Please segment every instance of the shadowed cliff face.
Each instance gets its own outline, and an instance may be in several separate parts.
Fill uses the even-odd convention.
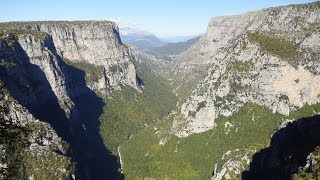
[[[286,127],[279,130],[272,136],[270,147],[263,149],[255,154],[254,155],[251,162],[249,171],[244,171],[242,174],[242,179],[246,180],[257,179],[282,179],[290,179],[293,174],[297,172],[300,166],[305,166],[307,157],[310,153],[314,151],[315,147],[320,145],[320,116],[316,114],[316,116],[304,118],[298,120],[292,123],[289,123]]]
[[[80,177],[87,177],[84,179],[123,179],[122,174],[118,173],[118,168],[120,168],[117,157],[113,156],[109,150],[107,150],[99,133],[100,122],[99,118],[102,113],[104,105],[102,99],[98,97],[95,93],[85,86],[85,78],[84,80],[85,73],[84,71],[74,68],[71,66],[67,66],[67,70],[68,70],[72,80],[73,80],[72,84],[80,95],[71,98],[75,105],[75,109],[78,111],[73,115],[76,116],[72,122],[73,132],[72,144],[74,149],[73,152],[79,164],[78,169],[79,174],[80,172]]]
[[[71,138],[72,152],[78,164],[77,173],[78,171],[78,176],[87,179],[123,179],[123,175],[117,171],[120,167],[117,157],[113,156],[109,150],[107,150],[99,133],[100,122],[99,118],[103,111],[104,104],[103,100],[96,95],[94,91],[87,87],[85,79],[85,72],[72,66],[65,64],[54,47],[51,48],[54,55],[57,56],[59,61],[62,65],[64,73],[69,81],[68,95],[70,96],[74,104],[74,108],[71,111],[70,121],[71,119]]]
[[[132,61],[134,59],[128,47],[121,42],[117,25],[113,22],[105,21],[45,21],[41,22],[18,22],[0,23],[0,27],[7,27],[23,30],[33,30],[37,32],[45,32],[50,34],[55,48],[57,52],[62,58],[67,59],[74,63],[86,63],[97,66],[103,67],[106,70],[102,73],[99,72],[99,78],[91,82],[87,82],[87,86],[94,91],[106,92],[112,89],[120,89],[120,86],[124,85],[128,85],[137,89],[137,84],[135,76],[136,75],[135,68]]]
[[[108,151],[104,145],[99,132],[100,123],[99,118],[102,112],[104,104],[102,100],[92,91],[86,86],[85,79],[85,72],[81,70],[65,64],[60,56],[57,55],[52,39],[48,38],[44,43],[58,62],[58,66],[61,68],[62,72],[66,77],[66,83],[68,83],[67,94],[74,104],[70,111],[70,116],[69,118],[59,104],[59,99],[57,97],[44,73],[43,69],[32,63],[28,55],[18,42],[14,40],[14,48],[7,47],[6,52],[0,51],[1,58],[6,62],[13,62],[15,65],[9,68],[0,67],[0,79],[5,85],[12,95],[18,102],[32,113],[34,117],[42,121],[48,122],[62,139],[66,141],[70,144],[70,155],[77,165],[76,177],[80,179],[123,179],[123,176],[118,172],[119,164],[117,158]]]
[[[59,106],[58,100],[51,87],[43,71],[36,65],[32,64],[30,59],[26,53],[17,41],[14,41],[14,48],[6,48],[7,51],[1,51],[0,56],[5,62],[9,62],[14,64],[11,68],[7,68],[2,67],[0,70],[0,80],[4,83],[6,87],[10,92],[11,95],[37,119],[43,120],[51,124],[57,133],[62,139],[67,140],[69,139],[68,134],[68,120],[66,116],[64,111]]]

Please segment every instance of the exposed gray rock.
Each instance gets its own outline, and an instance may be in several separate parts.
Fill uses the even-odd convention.
[[[247,149],[243,150],[235,149],[236,150],[228,151],[222,156],[221,161],[222,161],[226,162],[224,163],[218,168],[218,163],[215,164],[214,173],[214,177],[213,175],[212,180],[232,179],[240,176],[242,171],[246,170],[246,166],[250,165],[250,159],[249,159],[255,151],[251,149]]]
[[[26,178],[29,177],[44,178],[55,177],[59,179],[69,179],[74,172],[73,164],[70,157],[67,156],[68,144],[60,138],[49,124],[35,119],[31,113],[22,106],[15,100],[13,98],[7,90],[2,82],[0,80],[0,125],[1,136],[0,147],[0,175],[1,179],[9,177],[14,178],[22,177]],[[16,168],[20,168],[24,169],[24,173],[19,170],[13,170]]]
[[[12,63],[15,68],[11,68],[7,69],[8,77],[6,81],[8,86],[11,87],[12,93],[17,94],[17,98],[21,100],[30,106],[40,105],[57,98],[61,107],[65,112],[68,117],[73,107],[73,103],[70,98],[71,94],[70,83],[63,71],[64,65],[61,59],[55,53],[55,49],[51,38],[48,34],[41,37],[28,33],[21,33],[16,35],[16,37],[1,37],[0,54],[2,63]],[[22,84],[28,87],[30,87],[27,94],[21,91],[18,86]],[[5,43],[5,41],[12,42],[11,46]],[[15,80],[9,79],[15,77]],[[18,83],[14,81],[22,81]]]
[[[68,58],[65,57],[50,34],[40,31],[36,31],[28,29],[30,24],[35,28],[37,23],[8,23],[0,24],[5,29],[0,29],[0,80],[20,106],[12,106],[10,111],[5,111],[14,122],[3,130],[10,132],[16,128],[24,133],[19,133],[27,137],[23,137],[23,142],[27,142],[25,146],[30,146],[29,151],[24,147],[21,151],[26,152],[25,168],[32,172],[29,178],[41,177],[45,179],[51,178],[66,179],[75,168],[70,162],[71,156],[77,163],[77,178],[85,179],[114,176],[121,176],[117,171],[117,158],[108,153],[99,133],[98,124],[104,101],[88,88],[104,93],[112,89],[119,89],[125,85],[131,85],[137,89],[135,69],[132,62],[134,59],[127,47],[123,45],[117,35],[117,31],[113,29],[110,22],[101,26],[107,36],[96,39],[98,44],[108,53],[109,60],[82,59],[78,60],[72,59],[73,52],[69,52]],[[17,110],[21,107],[27,109],[33,116],[51,125],[40,123],[27,123],[23,114]],[[71,32],[73,25],[81,30],[86,25],[100,26],[95,22],[67,22]],[[71,151],[66,156],[67,144],[56,138],[62,138],[70,144]],[[53,28],[66,28],[63,23],[55,22]],[[35,172],[49,172],[44,176]],[[20,122],[25,123],[25,127],[20,128]],[[90,31],[94,35],[95,28],[93,27]],[[95,44],[94,39],[91,38],[90,43]],[[107,166],[99,166],[107,161]],[[96,50],[88,47],[92,53]],[[105,55],[101,52],[96,57]],[[27,133],[31,127],[32,134]],[[10,153],[4,151],[3,156]],[[43,167],[41,163],[49,163]],[[101,71],[101,76],[96,74]],[[85,50],[81,46],[79,50]],[[111,32],[113,35],[108,36]]]
[[[19,44],[25,52],[29,59],[31,64],[36,65],[44,74],[48,82],[49,82],[50,88],[59,101],[60,104],[66,112],[67,115],[69,115],[72,107],[73,107],[73,103],[70,98],[71,94],[70,83],[63,71],[64,64],[55,53],[55,49],[54,45],[50,36],[47,36],[43,39],[38,39],[32,35],[24,34],[18,36],[18,42]],[[36,73],[34,76],[38,76]]]
[[[274,112],[278,112],[285,115],[307,104],[320,103],[319,72],[319,49],[320,40],[319,36],[320,14],[319,2],[308,4],[271,8],[235,16],[216,17],[210,21],[207,31],[196,44],[192,46],[186,51],[177,56],[172,66],[175,71],[188,72],[194,66],[206,64],[210,67],[207,75],[192,92],[190,96],[181,107],[181,113],[185,120],[174,125],[184,124],[183,129],[175,133],[180,137],[184,137],[194,133],[199,133],[214,128],[215,124],[214,120],[219,116],[230,116],[246,103],[250,102],[265,106]],[[250,35],[255,33],[283,42],[287,42],[295,47],[296,56],[287,58],[265,50],[258,43],[253,41]],[[204,107],[199,108],[200,102],[207,102]]]
[[[96,66],[104,66],[104,72],[102,77],[99,81],[88,84],[91,89],[105,93],[107,90],[114,89],[120,89],[122,85],[128,85],[137,88],[135,69],[133,63],[134,58],[126,45],[122,43],[119,35],[119,31],[118,27],[115,23],[107,21],[76,21],[72,22],[62,21],[50,21],[46,22],[28,22],[24,23],[22,22],[3,24],[22,29],[30,29],[45,32],[51,35],[58,54],[62,57],[76,63],[81,62],[92,64]]]

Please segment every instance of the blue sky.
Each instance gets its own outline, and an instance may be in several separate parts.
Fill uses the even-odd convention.
[[[121,28],[126,26],[138,28],[149,31],[163,37],[167,36],[190,35],[195,35],[204,33],[210,19],[215,16],[239,14],[251,10],[257,10],[263,8],[291,4],[297,4],[311,2],[315,0],[261,0],[257,1],[251,0],[225,0],[221,1],[207,0],[117,0],[62,0],[55,0],[51,1],[39,0],[2,0],[0,8],[0,21],[19,21],[42,20],[112,20],[117,22]]]

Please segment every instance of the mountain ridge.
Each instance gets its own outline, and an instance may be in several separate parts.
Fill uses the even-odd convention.
[[[120,33],[122,40],[126,43],[137,47],[141,50],[147,49],[149,48],[162,46],[165,43],[155,35],[149,32],[143,30],[126,27],[124,28],[120,28]]]
[[[308,142],[308,136],[317,137],[318,123],[313,123],[307,119],[319,120],[320,106],[320,45],[320,1],[310,4],[275,7],[233,16],[214,17],[208,24],[207,32],[199,39],[183,45],[183,50],[173,51],[161,57],[147,53],[123,43],[116,24],[108,21],[57,21],[0,23],[0,169],[0,179],[9,174],[16,179],[29,177],[33,178],[50,179],[58,176],[62,179],[137,179],[161,178],[166,179],[238,179],[246,174],[245,170],[252,170],[253,175],[270,165],[276,165],[280,161],[292,160],[289,176],[298,173],[297,178],[311,172],[302,166],[307,163],[306,157],[312,160],[317,159],[316,150],[314,154],[310,154],[319,144],[315,143],[303,155],[298,164],[293,161],[296,156],[284,156],[273,162],[274,156],[285,155],[287,146],[279,146],[278,138],[287,142],[287,129],[292,137],[299,136],[301,142]],[[310,115],[302,121],[291,122]],[[319,168],[311,163],[310,168]],[[290,130],[299,129],[298,134]]]
[[[271,135],[278,129],[288,122],[319,114],[320,92],[318,87],[319,81],[319,39],[320,9],[319,2],[309,4],[269,8],[237,16],[215,17],[210,22],[206,33],[192,46],[175,57],[166,67],[166,77],[170,78],[174,86],[176,95],[181,99],[177,104],[177,109],[171,113],[162,122],[146,128],[121,146],[121,153],[123,164],[123,172],[131,177],[164,177],[176,179],[236,179],[240,179],[243,171],[249,168],[252,155],[269,145]],[[136,143],[142,149],[138,152],[134,151]],[[152,171],[148,171],[148,167],[152,167]]]
[[[134,58],[127,46],[122,44],[115,24],[108,22],[87,22],[83,23],[59,21],[58,24],[45,22],[19,23],[2,23],[0,50],[1,63],[4,64],[4,75],[0,77],[1,81],[18,102],[28,109],[35,117],[50,124],[58,135],[66,141],[69,147],[67,156],[72,157],[72,163],[76,163],[76,170],[71,166],[66,170],[71,178],[81,178],[85,179],[111,177],[122,180],[122,176],[118,171],[118,159],[106,149],[99,131],[100,122],[99,117],[102,113],[104,104],[102,99],[95,93],[106,93],[114,89],[119,89],[124,85],[131,86],[137,90],[135,69],[133,64]],[[31,172],[30,177],[42,172],[45,178],[49,178],[53,173],[43,168],[38,171]],[[96,88],[94,84],[103,79],[102,88]],[[91,58],[85,54],[91,53],[96,52]],[[50,130],[45,126],[42,131]],[[18,117],[24,118],[16,111]],[[82,46],[78,42],[82,39]],[[93,74],[99,78],[92,78]],[[95,64],[99,59],[99,65]],[[49,154],[49,150],[43,153]],[[101,166],[107,161],[107,165]],[[39,30],[46,31],[45,34]],[[29,148],[28,144],[25,148]]]
[[[245,92],[246,87],[254,87],[258,92],[260,87],[257,88],[249,75],[246,80],[244,75],[256,74],[256,80],[261,81],[259,84],[264,84],[265,92],[260,92],[262,94],[269,92],[268,98],[276,96],[274,100],[266,99],[260,102],[256,102],[259,98],[255,95],[249,99],[261,105],[265,105],[269,107],[273,110],[288,115],[292,106],[301,107],[301,104],[296,100],[294,100],[296,92],[283,89],[279,90],[281,81],[289,86],[288,80],[281,79],[282,76],[287,78],[295,74],[299,74],[300,78],[307,77],[300,82],[306,82],[305,87],[309,87],[317,92],[315,84],[312,85],[307,83],[307,79],[312,77],[317,79],[317,73],[314,74],[308,70],[310,66],[317,69],[316,62],[317,56],[311,55],[318,51],[317,40],[318,33],[317,28],[312,28],[319,22],[319,18],[317,14],[319,12],[318,3],[312,3],[307,5],[273,8],[242,14],[238,16],[215,17],[210,21],[207,32],[196,44],[177,56],[175,63],[183,69],[187,66],[201,64],[215,65],[215,68],[211,68],[210,72],[198,88],[210,88],[210,84],[216,84],[218,88],[210,91],[217,92],[218,95],[214,97],[214,93],[208,92],[199,96],[196,95],[198,90],[194,90],[194,97],[200,104],[202,98],[207,100],[207,106],[212,108],[218,105],[209,105],[209,99],[213,98],[213,102],[217,100],[218,96],[222,98],[229,94],[232,83],[237,85],[242,88],[245,94],[234,94],[235,97],[242,97],[235,102],[231,100],[230,105],[227,109],[213,110],[218,114],[229,116],[239,107],[240,102],[245,99],[246,94],[254,93],[249,90]],[[195,111],[198,105],[190,103],[187,101],[181,108],[185,117],[193,122],[194,117],[188,115],[189,111]],[[288,96],[290,102],[295,104],[289,105],[282,101],[276,100],[276,97],[280,97],[281,93]],[[279,54],[272,46],[280,46],[278,48],[288,48],[287,54]],[[259,71],[255,68],[261,68],[261,66],[270,66],[266,64],[278,64],[269,69],[273,73],[268,73],[268,68]],[[312,103],[319,101],[317,95],[309,98],[306,93],[307,102]],[[226,80],[230,83],[222,83],[218,86],[216,80],[223,77],[224,72]],[[217,116],[212,113],[208,113],[205,117],[212,120]],[[304,57],[300,56],[298,51],[304,51]],[[284,31],[293,32],[291,36],[284,33]],[[242,76],[239,80],[232,80],[230,77],[236,78]],[[301,49],[299,50],[295,44],[299,44]],[[292,86],[298,87],[299,84],[292,84]],[[288,53],[293,55],[287,58]],[[261,44],[267,42],[274,44]],[[286,18],[286,23],[281,21]],[[311,9],[307,14],[303,13]],[[227,68],[233,68],[230,72]],[[296,12],[294,16],[290,13]],[[234,71],[236,67],[240,69]],[[275,83],[279,81],[279,86]],[[273,101],[275,106],[271,106]],[[265,39],[260,41],[261,37]],[[272,91],[278,93],[272,94]],[[211,126],[214,126],[211,120]],[[263,58],[265,62],[261,62]],[[304,59],[299,61],[296,59]],[[275,74],[279,73],[279,77]],[[275,88],[274,90],[268,88]]]

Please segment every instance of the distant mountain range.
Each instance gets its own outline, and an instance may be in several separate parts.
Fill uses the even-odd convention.
[[[186,50],[191,46],[197,42],[200,38],[202,36],[198,36],[184,42],[170,43],[168,43],[160,47],[156,47],[148,49],[147,52],[153,54],[165,56],[171,56],[176,55]]]
[[[159,47],[165,44],[165,43],[156,36],[153,34],[139,29],[129,28],[130,27],[126,27],[124,28],[120,28],[120,34],[122,41],[128,44],[136,46],[141,50],[153,47]]]
[[[198,37],[200,35],[190,35],[188,36],[175,36],[161,37],[160,39],[165,42],[170,43],[174,43],[185,42],[191,39]]]
[[[120,33],[122,41],[125,43],[136,46],[141,50],[151,49],[160,47],[168,45],[172,46],[174,42],[175,43],[184,43],[189,40],[197,37],[199,36],[178,36],[162,37],[158,37],[155,35],[149,32],[140,29],[127,27],[123,27],[125,28],[120,28]]]
[[[121,30],[122,42],[117,24],[110,21],[52,21],[12,22],[0,23],[0,179],[79,179],[83,180],[98,179],[195,179],[220,180],[240,179],[244,180],[267,179],[319,179],[320,163],[320,1],[312,3],[268,8],[238,15],[214,17],[209,21],[206,33],[196,38],[183,42],[169,43],[150,33],[135,29],[125,28]]]

